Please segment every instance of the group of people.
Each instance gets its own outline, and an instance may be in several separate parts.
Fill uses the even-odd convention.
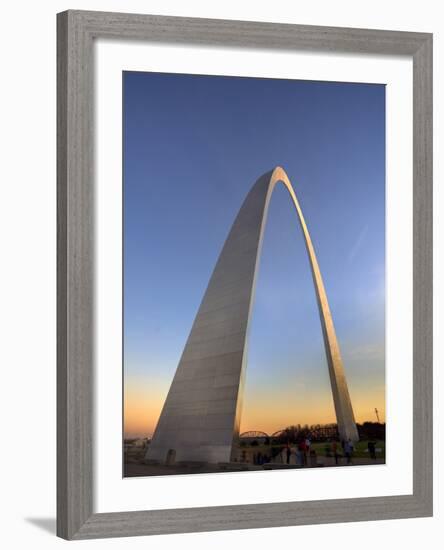
[[[306,466],[308,462],[308,457],[310,456],[311,442],[310,438],[304,438],[297,441],[293,447],[288,442],[282,450],[282,457],[284,462],[290,465],[292,455],[295,455],[296,465]],[[332,440],[327,446],[327,456],[333,456],[336,465],[340,465],[340,458],[344,457],[347,465],[352,464],[354,449],[354,445],[351,439],[341,441],[341,444],[336,440]]]
[[[351,464],[354,450],[354,446],[352,441],[349,439],[346,441],[342,441],[341,443],[343,455],[346,459],[346,464]],[[338,443],[335,439],[331,443],[331,451],[333,455],[336,465],[340,464],[339,463],[339,458],[342,456],[339,451]]]
[[[311,440],[307,437],[308,438],[302,438],[298,441],[296,443],[292,448],[288,442],[283,451],[284,457],[286,459],[286,463],[290,464],[292,454],[294,454],[296,461],[296,465],[302,466],[306,466],[308,462],[308,458],[310,455]]]

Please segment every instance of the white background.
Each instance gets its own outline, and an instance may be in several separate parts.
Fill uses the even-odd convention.
[[[2,543],[8,548],[52,548],[66,543],[54,537],[55,497],[55,12],[68,8],[124,11],[313,24],[379,28],[435,32],[435,212],[443,211],[443,195],[437,184],[443,179],[442,160],[438,159],[438,151],[442,150],[443,111],[439,96],[443,94],[444,67],[442,62],[444,21],[438,1],[367,1],[358,3],[344,0],[303,2],[219,1],[212,3],[200,1],[78,1],[74,4],[59,1],[23,2],[2,6],[2,80],[0,105],[2,168],[0,209],[2,266],[0,273],[2,391],[0,402],[2,425],[1,479],[2,517]],[[160,537],[81,542],[82,548],[129,547],[174,548],[191,545],[196,549],[250,546],[258,549],[290,545],[315,549],[352,547],[361,549],[388,548],[394,545],[408,549],[423,546],[438,547],[442,540],[442,481],[437,465],[442,455],[438,429],[444,420],[438,396],[443,398],[442,377],[436,368],[435,381],[435,518],[365,523],[166,536]],[[443,362],[442,325],[442,289],[435,284],[435,363],[439,366]],[[444,279],[442,260],[442,220],[435,221],[435,281]]]
[[[412,61],[405,58],[295,52],[248,51],[232,49],[153,44],[103,40],[96,44],[95,145],[97,163],[95,178],[97,223],[96,326],[95,389],[95,511],[104,512],[272,502],[412,494],[412,446],[411,425],[404,420],[412,417],[412,319],[412,240],[404,237],[412,234]],[[297,471],[252,472],[122,479],[121,469],[122,351],[122,256],[121,252],[122,174],[122,69],[138,71],[189,72],[200,74],[215,74],[386,83],[386,141],[387,155],[386,188],[386,284],[386,336],[387,464],[371,468],[363,467]]]

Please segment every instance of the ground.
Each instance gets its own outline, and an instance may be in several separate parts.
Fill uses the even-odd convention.
[[[296,465],[293,456],[289,467],[285,464],[280,455],[276,456],[271,463],[267,463],[263,465],[254,465],[253,456],[258,453],[265,455],[269,454],[271,449],[278,450],[278,446],[260,445],[247,445],[241,447],[239,450],[247,461],[223,464],[204,464],[200,463],[178,464],[169,466],[158,464],[144,464],[145,448],[139,447],[128,447],[125,454],[124,477],[172,475],[242,471],[265,470],[286,468],[298,469],[302,467]],[[367,448],[368,441],[361,441],[356,444],[352,460],[352,466],[360,466],[380,464],[385,464],[385,445],[383,441],[376,441],[376,459],[371,459]],[[333,458],[328,451],[329,442],[313,443],[311,448],[316,451],[316,465],[320,467],[327,467],[336,466]],[[339,467],[346,466],[346,460],[340,451]]]

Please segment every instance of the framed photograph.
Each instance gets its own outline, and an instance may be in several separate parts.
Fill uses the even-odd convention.
[[[58,14],[58,456],[57,533],[65,540],[432,516],[432,34],[79,11]]]

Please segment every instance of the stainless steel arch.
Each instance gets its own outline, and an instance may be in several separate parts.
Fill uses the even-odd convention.
[[[225,462],[231,459],[233,440],[238,438],[242,403],[243,384],[246,365],[248,328],[254,296],[256,278],[270,198],[277,183],[282,182],[286,187],[293,201],[303,233],[312,273],[319,311],[338,427],[342,439],[359,440],[339,347],[328,302],[317,259],[301,208],[287,174],[280,166],[258,178],[248,194],[232,226],[217,262],[195,319],[172,383],[146,457],[164,462],[170,449],[175,449],[177,461]]]

